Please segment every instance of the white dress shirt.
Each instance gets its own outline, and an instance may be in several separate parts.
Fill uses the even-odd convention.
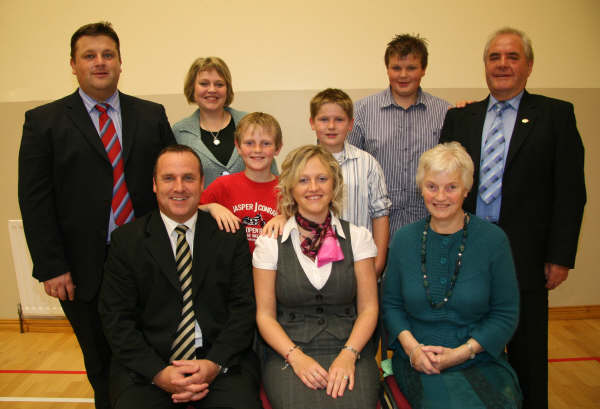
[[[331,273],[332,263],[328,263],[320,267],[317,266],[317,258],[313,261],[302,252],[300,244],[300,236],[295,217],[289,218],[284,226],[281,240],[284,242],[291,237],[294,250],[302,268],[312,285],[319,291],[325,285]],[[253,256],[253,266],[257,268],[277,271],[278,253],[278,244],[276,238],[262,235],[255,242],[256,247]],[[360,227],[350,224],[350,234],[352,245],[353,260],[354,262],[369,258],[374,258],[377,254],[377,250],[371,234],[365,227]],[[338,235],[345,238],[339,219],[332,214],[331,224]]]

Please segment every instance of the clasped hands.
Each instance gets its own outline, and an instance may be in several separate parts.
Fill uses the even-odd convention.
[[[305,385],[311,389],[322,389],[326,388],[327,394],[333,398],[341,397],[346,389],[351,390],[354,388],[355,363],[356,357],[353,352],[346,350],[340,352],[327,371],[315,360],[298,349],[289,354],[288,360],[295,373]]]
[[[418,371],[429,375],[442,373],[441,372],[446,369],[458,365],[466,361],[469,357],[468,351],[461,347],[453,348],[449,348],[441,346],[434,346],[428,345],[422,346],[418,345],[412,353],[411,358],[412,367]]]
[[[154,376],[153,383],[162,389],[172,394],[172,399],[174,403],[178,403],[201,400],[209,393],[209,386],[218,374],[219,370],[219,366],[210,360],[203,359],[199,360],[188,360],[174,361]]]

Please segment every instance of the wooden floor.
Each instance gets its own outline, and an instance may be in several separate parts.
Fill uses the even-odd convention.
[[[93,395],[85,375],[74,373],[5,373],[12,370],[29,371],[83,371],[84,367],[80,351],[73,334],[0,332],[0,409],[48,409],[52,408],[77,409],[93,409],[93,403],[77,402],[78,399],[91,399]],[[600,409],[600,318],[587,320],[550,320],[549,356],[550,360],[549,371],[550,409]],[[15,398],[38,398],[38,401],[15,401]],[[580,358],[596,358],[588,360],[567,360]]]

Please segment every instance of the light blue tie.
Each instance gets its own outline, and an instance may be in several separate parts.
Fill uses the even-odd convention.
[[[481,161],[479,194],[484,203],[489,204],[495,200],[500,195],[502,186],[502,179],[504,167],[505,138],[503,132],[502,113],[510,106],[505,102],[497,102],[494,106],[495,117],[485,142]]]

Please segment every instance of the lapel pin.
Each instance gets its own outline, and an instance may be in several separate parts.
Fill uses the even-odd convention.
[[[524,118],[520,121],[525,124],[529,122],[529,119],[525,118]]]

